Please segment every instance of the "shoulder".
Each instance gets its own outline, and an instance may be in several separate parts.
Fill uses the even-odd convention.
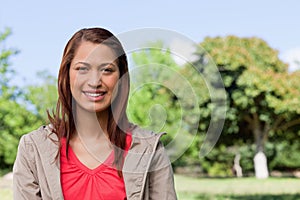
[[[51,132],[51,126],[49,125],[43,125],[45,126],[40,126],[39,128],[28,133],[23,135],[20,140],[19,146],[25,147],[30,146],[34,146],[43,144],[45,142],[51,141],[51,139],[53,140],[57,140],[57,138],[55,134]]]
[[[131,129],[132,137],[135,139],[139,141],[143,141],[147,142],[156,141],[160,139],[166,133],[164,132],[155,133],[154,131],[150,130],[144,129],[136,125],[134,125]]]
[[[19,142],[17,156],[16,161],[22,161],[26,160],[35,163],[39,163],[46,159],[50,160],[50,159],[54,160],[56,158],[54,158],[59,148],[58,141],[56,134],[52,133],[50,128],[49,125],[47,126],[42,126],[37,129],[22,136]]]
[[[141,128],[141,127],[135,125],[131,128],[132,140],[131,150],[135,152],[148,152],[148,153],[156,151],[156,149],[161,147],[163,146],[161,142],[160,143],[160,138],[165,134],[167,134],[164,132],[156,133],[153,131]]]

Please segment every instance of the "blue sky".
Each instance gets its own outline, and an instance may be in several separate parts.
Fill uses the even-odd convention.
[[[172,30],[184,35],[196,42],[201,42],[205,36],[223,36],[231,34],[243,37],[257,36],[267,41],[270,46],[278,50],[282,58],[287,60],[291,55],[300,57],[300,1],[294,0],[279,1],[263,0],[240,1],[236,0],[219,1],[215,0],[205,1],[172,1],[166,0],[140,1],[134,0],[120,1],[112,0],[104,2],[98,0],[76,1],[31,1],[7,0],[0,3],[0,31],[4,31],[4,27],[10,27],[13,33],[6,42],[5,46],[18,48],[22,52],[12,59],[13,68],[18,72],[17,80],[18,84],[31,83],[37,71],[48,70],[52,75],[57,75],[63,49],[67,41],[74,32],[84,27],[91,27],[98,26],[106,28],[117,34],[135,29],[147,27],[153,27]]]

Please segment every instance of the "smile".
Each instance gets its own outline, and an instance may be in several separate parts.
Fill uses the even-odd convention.
[[[84,92],[85,95],[92,97],[97,97],[102,96],[106,93],[105,92],[95,93]]]
[[[89,100],[94,102],[96,101],[100,101],[104,99],[105,95],[108,92],[100,91],[87,91],[83,92],[83,93]]]

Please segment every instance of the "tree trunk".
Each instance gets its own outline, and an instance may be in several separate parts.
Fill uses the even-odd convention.
[[[264,179],[269,177],[268,167],[267,163],[267,159],[264,153],[265,152],[259,151],[261,152],[257,152],[254,158],[254,160],[255,174],[256,178],[260,179]]]
[[[268,168],[267,159],[264,153],[264,145],[267,138],[268,129],[267,125],[263,126],[261,122],[258,120],[258,116],[256,116],[255,118],[254,116],[253,130],[255,139],[256,147],[256,154],[254,158],[254,162],[255,174],[256,178],[260,178],[259,179],[263,178],[267,178],[269,177],[269,173]]]

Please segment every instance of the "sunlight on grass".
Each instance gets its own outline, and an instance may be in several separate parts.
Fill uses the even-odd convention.
[[[0,178],[0,200],[11,200],[13,199],[12,190],[12,180],[8,180],[1,178],[1,175]]]
[[[260,180],[255,178],[219,178],[221,179],[213,178],[196,178],[188,177],[180,175],[175,175],[175,185],[178,196],[179,199],[188,200],[194,200],[199,199],[208,200],[213,199],[211,200],[240,199],[251,199],[266,200],[264,199],[293,200],[300,199],[300,180],[295,178],[272,178]]]
[[[12,191],[9,189],[0,189],[0,199],[3,200],[12,200],[13,199],[12,196]]]

